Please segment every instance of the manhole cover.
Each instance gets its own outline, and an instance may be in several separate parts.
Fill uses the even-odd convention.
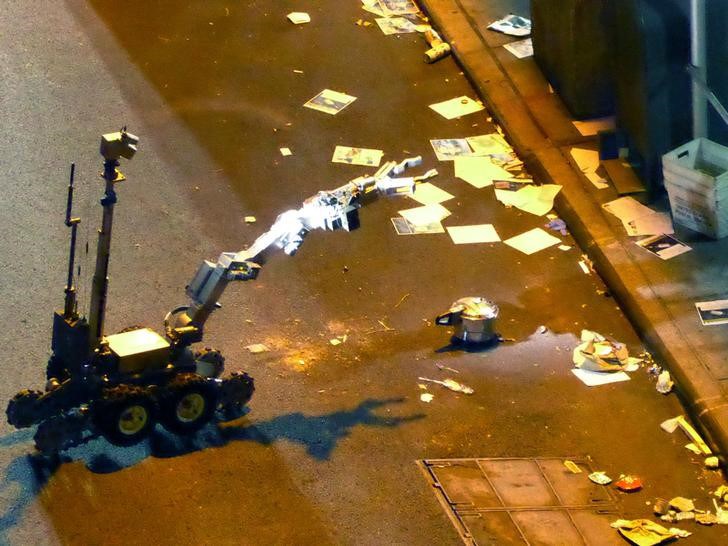
[[[587,476],[593,471],[587,461],[571,458],[584,472],[575,474],[567,469],[562,458],[480,458],[476,459],[433,459],[417,461],[465,544],[483,546],[527,545],[538,546],[598,546],[625,545],[610,524],[615,518],[616,508],[609,489],[592,483]]]

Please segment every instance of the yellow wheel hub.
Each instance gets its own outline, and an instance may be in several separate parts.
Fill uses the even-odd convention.
[[[200,418],[204,413],[206,405],[205,399],[200,393],[193,392],[182,397],[179,401],[176,408],[176,416],[179,421],[185,423],[193,422]]]
[[[118,425],[118,429],[122,434],[130,436],[138,433],[143,430],[147,423],[149,418],[147,408],[141,405],[132,405],[123,410],[119,418]]]

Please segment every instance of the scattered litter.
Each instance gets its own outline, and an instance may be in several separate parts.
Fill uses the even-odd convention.
[[[291,148],[283,147],[279,149],[282,156],[290,156],[292,155],[292,151],[289,149]]]
[[[553,218],[543,227],[559,232],[562,236],[566,236],[568,234],[567,227],[565,221],[559,218]]]
[[[429,105],[429,107],[447,119],[454,119],[483,110],[484,106],[479,102],[472,99],[466,96],[462,96],[438,103]]]
[[[726,485],[721,485],[714,491],[713,492],[713,496],[714,496],[723,502],[728,503],[728,486]]]
[[[346,335],[341,335],[331,339],[329,341],[331,345],[335,346],[339,345],[343,343],[348,339],[348,335],[344,334]]]
[[[287,15],[287,18],[294,24],[299,24],[310,23],[311,19],[308,13],[302,12],[292,12]]]
[[[253,344],[243,347],[247,350],[252,354],[257,354],[267,352],[271,350],[264,344],[263,344],[257,343],[259,344]]]
[[[420,395],[420,399],[422,402],[429,403],[434,399],[434,395],[431,393],[421,393]]]
[[[504,243],[528,255],[535,253],[549,247],[560,243],[559,239],[549,234],[539,227],[533,229],[504,241]]]
[[[571,250],[573,248],[569,245],[562,245],[564,244],[558,246],[559,251],[560,250],[565,251]]]
[[[591,271],[590,270],[588,265],[587,264],[584,260],[580,260],[578,263],[584,274],[590,274]]]
[[[691,442],[691,443],[686,444],[684,447],[696,455],[702,455],[702,452],[699,447],[695,444]]]
[[[245,216],[244,219],[245,223],[249,224],[256,223],[257,220],[255,216]]]
[[[593,150],[575,147],[570,149],[570,154],[580,170],[590,181],[597,189],[603,189],[609,186],[605,180],[599,175],[596,172],[600,165],[599,153]]]
[[[429,64],[433,63],[447,56],[451,53],[451,48],[450,44],[443,40],[441,36],[433,29],[429,26],[426,25],[422,27],[415,27],[423,36],[430,47],[424,54],[424,61]]]
[[[297,74],[303,74],[304,72],[303,70],[295,69],[292,71]]]
[[[629,520],[619,519],[611,523],[612,527],[617,529],[620,534],[635,545],[640,546],[655,546],[671,540],[677,537],[678,533],[671,529],[668,529],[656,523],[646,519],[641,519]]]
[[[488,29],[496,31],[513,36],[528,36],[531,32],[531,22],[529,19],[516,15],[511,14],[503,18],[488,25]]]
[[[446,388],[455,392],[460,392],[466,394],[473,394],[474,390],[471,388],[454,380],[448,378],[442,381],[423,377],[418,377],[419,380],[437,384],[444,386]]]
[[[603,471],[595,471],[588,475],[588,478],[593,482],[600,485],[607,485],[611,483],[612,479]]]
[[[662,516],[668,514],[670,506],[667,500],[661,499],[657,499],[653,505],[653,512],[655,515]]]
[[[676,497],[669,500],[670,507],[680,512],[690,512],[695,510],[694,502],[690,499],[683,497]]]
[[[342,146],[337,145],[331,161],[335,163],[344,163],[348,164],[375,167],[379,166],[384,152],[380,150]]]
[[[362,8],[366,11],[370,12],[379,17],[386,17],[388,14],[384,12],[382,8],[379,3],[379,0],[362,0]]]
[[[688,531],[677,528],[671,528],[670,527],[669,532],[674,533],[677,537],[681,538],[685,538],[690,537],[692,533]]]
[[[416,25],[409,20],[403,17],[385,17],[375,19],[375,21],[381,30],[385,35],[390,35],[406,33],[412,33],[416,32]]]
[[[432,139],[430,142],[438,160],[443,161],[453,160],[456,158],[466,156],[472,156],[472,151],[468,143],[467,139]]]
[[[436,367],[441,370],[445,370],[450,371],[454,373],[460,373],[460,371],[450,367],[446,366],[443,365],[439,363],[435,363]]]
[[[491,133],[490,134],[486,134],[467,137],[466,140],[473,150],[474,155],[502,155],[509,154],[513,151],[500,133]]]
[[[673,237],[665,234],[666,235],[657,235],[636,241],[636,244],[664,260],[667,260],[693,249]]]
[[[597,386],[630,380],[630,376],[623,371],[607,373],[576,368],[572,368],[571,372],[586,385],[590,387]]]
[[[659,393],[664,394],[670,393],[674,385],[669,372],[665,370],[659,374],[658,379],[656,385],[656,389]]]
[[[492,185],[494,180],[506,179],[511,177],[510,173],[502,168],[496,165],[487,157],[454,157],[454,164],[455,176],[477,188],[481,188]]]
[[[424,205],[430,205],[444,202],[454,198],[455,196],[429,182],[425,182],[416,185],[413,193],[407,196],[413,199]]]
[[[513,42],[503,45],[503,47],[517,58],[521,59],[533,56],[534,52],[531,37],[523,40]]]
[[[709,512],[704,513],[695,513],[695,520],[698,524],[709,526],[718,523],[717,517],[713,514]]]
[[[560,191],[562,186],[554,184],[546,184],[539,186],[527,184],[514,192],[496,188],[495,195],[498,200],[503,203],[538,216],[542,216],[552,210],[555,197]]]
[[[414,0],[377,0],[382,11],[386,15],[398,15],[415,14],[419,12],[419,9]]]
[[[356,97],[328,89],[325,89],[318,94],[303,105],[305,107],[320,111],[329,114],[334,115],[338,113],[356,100]]]
[[[624,492],[635,492],[640,490],[643,486],[642,480],[638,477],[630,475],[624,475],[619,477],[621,478],[615,483],[616,488]]]
[[[666,213],[660,213],[640,203],[630,196],[625,196],[601,205],[606,210],[616,216],[621,220],[626,231],[629,236],[639,236],[669,234],[674,233],[672,222],[670,215]]]
[[[716,523],[723,525],[728,524],[728,510],[721,508],[717,503],[715,499],[713,499],[713,503],[715,508],[716,514]]]
[[[394,307],[397,308],[411,295],[408,293],[404,295],[403,295],[399,301],[398,302]]]
[[[454,244],[462,244],[485,243],[499,242],[501,240],[492,224],[482,224],[478,225],[458,226],[451,226],[447,227],[447,231],[451,238]]]
[[[695,306],[698,312],[702,325],[707,326],[724,324],[728,323],[728,300],[724,299],[719,300],[700,302],[696,302]]]
[[[565,460],[563,464],[571,473],[575,474],[582,473],[582,469],[574,462],[570,460]]]
[[[599,333],[584,329],[581,334],[581,343],[573,350],[573,362],[576,367],[582,369],[600,373],[624,371],[629,362],[629,355],[626,346],[622,343],[607,340],[604,336]]]
[[[706,468],[713,470],[719,469],[720,467],[720,461],[718,457],[714,456],[709,456],[704,459],[704,464]]]
[[[431,204],[427,205],[398,211],[400,215],[413,225],[418,226],[426,226],[434,223],[438,223],[450,215],[450,211],[440,204]]]
[[[445,233],[445,229],[440,222],[433,222],[428,224],[414,225],[405,218],[400,217],[390,218],[398,235],[411,235],[422,234]]]
[[[693,427],[688,423],[684,416],[681,415],[674,418],[669,419],[663,422],[660,426],[665,432],[672,433],[678,428],[682,429],[686,435],[700,450],[705,455],[712,455],[712,452],[708,446]]]
[[[614,116],[607,116],[609,117],[590,119],[592,120],[574,121],[572,123],[582,136],[591,136],[596,135],[601,131],[613,131],[616,127],[616,121]]]

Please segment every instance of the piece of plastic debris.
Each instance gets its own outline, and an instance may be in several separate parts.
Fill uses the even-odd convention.
[[[637,546],[654,546],[671,540],[678,536],[676,532],[667,529],[656,523],[646,519],[626,520],[620,519],[611,523],[612,527],[617,529],[621,535]]]
[[[582,469],[574,462],[570,460],[565,460],[563,464],[570,472],[575,474],[582,473]]]
[[[688,423],[684,416],[681,415],[674,418],[664,421],[660,426],[663,430],[669,433],[673,433],[678,427],[681,428],[688,438],[701,450],[702,454],[710,456],[712,452],[708,446],[693,427]]]
[[[705,457],[704,464],[706,468],[714,470],[720,468],[720,462],[718,457],[714,456]]]
[[[422,402],[429,403],[434,399],[434,395],[430,393],[421,393],[420,395],[420,399]]]
[[[593,482],[600,485],[607,485],[611,483],[612,479],[603,471],[596,471],[588,475],[588,478]]]
[[[700,524],[709,526],[717,523],[717,519],[715,515],[709,512],[704,513],[695,513],[695,521]]]
[[[448,378],[442,381],[423,377],[418,377],[419,380],[437,384],[444,386],[446,388],[455,392],[460,392],[466,394],[473,394],[474,390],[471,388],[452,379]]]
[[[659,373],[656,385],[656,389],[659,393],[664,394],[670,393],[674,385],[674,383],[671,379],[669,371],[666,370]]]
[[[245,216],[244,219],[245,223],[250,224],[255,223],[257,220],[255,216]]]
[[[552,230],[557,231],[564,236],[568,235],[566,223],[562,219],[558,218],[553,218],[544,226]]]
[[[294,24],[299,24],[310,23],[311,19],[309,14],[305,12],[292,12],[287,15],[287,18]]]
[[[656,499],[653,505],[653,511],[655,515],[662,516],[668,514],[669,510],[669,504],[667,500],[661,499]]]
[[[252,344],[245,347],[245,349],[249,351],[252,354],[257,354],[267,352],[271,350],[264,344],[257,343],[259,344]]]
[[[639,477],[631,475],[624,475],[614,484],[618,489],[624,492],[635,492],[640,490],[643,486],[642,480]]]

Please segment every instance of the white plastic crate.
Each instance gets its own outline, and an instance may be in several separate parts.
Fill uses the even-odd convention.
[[[692,141],[668,153],[663,156],[663,172],[665,185],[669,198],[674,222],[714,238],[728,237],[728,148],[703,138]]]

